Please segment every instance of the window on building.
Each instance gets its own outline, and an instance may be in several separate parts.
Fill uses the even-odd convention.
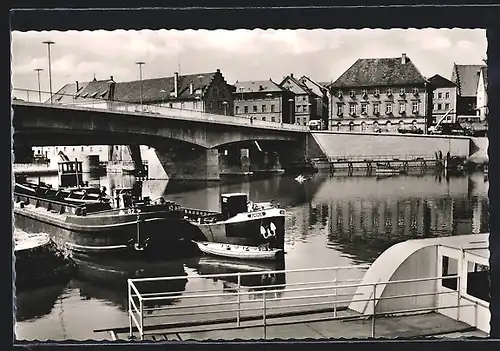
[[[393,104],[391,102],[387,102],[389,103],[386,103],[386,113],[389,114],[393,113]]]
[[[450,105],[451,104],[447,103],[445,105],[445,109],[447,112],[450,108]]]
[[[272,116],[271,119],[272,122],[275,122],[275,116]]]
[[[306,101],[306,96],[303,96],[302,99],[304,101]]]
[[[364,115],[366,115],[368,111],[368,104],[366,103],[362,103],[361,106],[361,113]]]
[[[388,88],[387,87],[386,94],[390,96],[391,94],[392,96],[392,88]]]
[[[356,90],[352,89],[350,91],[350,96],[354,96],[356,92],[354,91]]]
[[[275,105],[271,105],[270,108],[271,112],[275,112]]]
[[[433,99],[436,99],[436,93],[434,90],[433,95]]]
[[[343,94],[342,90],[338,90],[337,93],[337,97],[341,98],[343,95]]]
[[[445,93],[445,98],[448,99],[450,98],[450,93],[448,92]]]
[[[253,112],[256,112],[254,113],[258,112],[258,108],[255,104],[253,107]]]
[[[380,94],[380,90],[378,89],[374,89],[374,95],[377,96]]]
[[[353,131],[354,129],[354,124],[355,123],[351,122],[349,124],[349,131]]]
[[[417,102],[412,102],[412,113],[414,114],[418,114],[419,112],[419,103]]]
[[[265,113],[266,111],[266,105],[262,105],[262,112]]]
[[[399,105],[399,112],[400,114],[404,114],[406,111],[406,104],[404,102],[400,102]]]
[[[373,110],[374,114],[379,114],[380,112],[380,104],[376,103],[373,106]]]
[[[443,104],[439,103],[437,105],[437,110],[442,110],[442,105]]]
[[[235,109],[235,113],[238,114],[239,114],[239,106],[236,106]]]
[[[361,124],[361,131],[366,131],[366,124],[367,123],[363,122]]]
[[[209,103],[209,109],[212,109],[213,107],[213,103],[211,100]]]
[[[442,92],[439,92],[438,95],[438,99],[441,99],[442,97]]]
[[[303,110],[304,112],[308,112],[309,110],[309,106],[307,105],[303,105]]]
[[[412,90],[412,91],[414,95],[418,95],[419,94],[419,90],[418,87],[414,87]]]
[[[266,116],[262,117],[262,121],[266,121],[266,117],[264,117]]]
[[[249,111],[249,107],[248,106],[244,106],[244,113],[246,113],[246,115]]]
[[[341,129],[341,124],[339,121],[336,126],[337,127],[337,131],[340,131]]]
[[[367,89],[362,89],[362,96],[367,96]]]
[[[356,113],[356,104],[350,104],[350,108],[349,112],[351,115],[355,115]]]
[[[402,88],[400,88],[400,95],[405,95],[406,93],[406,91],[404,87]]]
[[[344,105],[340,104],[338,104],[337,107],[337,114],[338,116],[342,116],[344,113]]]
[[[437,104],[433,104],[433,110],[437,110]]]

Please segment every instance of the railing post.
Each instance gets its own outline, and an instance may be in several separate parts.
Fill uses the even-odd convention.
[[[141,341],[144,340],[144,318],[143,305],[143,301],[141,297],[141,296],[138,297],[140,304],[140,325],[141,329],[140,332],[140,337]]]
[[[266,297],[265,290],[263,290],[263,324],[264,340],[266,340],[267,334],[267,330],[266,325],[267,327],[266,312]]]
[[[237,325],[239,328],[240,324],[240,317],[241,299],[240,291],[241,287],[241,276],[239,272],[238,271],[237,282]]]
[[[477,327],[478,321],[478,303],[476,299],[475,304],[475,322],[474,327],[477,328],[478,326]]]
[[[461,291],[461,278],[459,275],[457,278],[457,321],[460,321],[460,309]]]
[[[375,327],[376,309],[376,289],[377,283],[374,283],[373,286],[373,309],[372,318],[371,333],[371,337],[375,337]]]
[[[337,296],[337,292],[338,274],[338,270],[339,269],[335,268],[335,273],[334,282],[335,286],[334,291],[334,307],[333,305],[334,311],[334,317],[338,316],[337,315],[337,308],[336,304]]]
[[[133,336],[132,316],[132,305],[131,298],[132,300],[131,282],[129,281],[127,282],[128,286],[128,305],[129,323],[129,338],[132,338]]]

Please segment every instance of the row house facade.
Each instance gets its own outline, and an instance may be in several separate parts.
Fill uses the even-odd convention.
[[[157,105],[171,108],[193,110],[209,113],[232,115],[234,110],[233,103],[233,93],[234,87],[227,83],[219,69],[214,72],[180,75],[176,71],[172,77],[156,78],[125,82],[115,82],[112,76],[109,80],[95,80],[82,84],[78,82],[66,85],[54,94],[54,102],[64,102],[57,99],[62,95],[66,100],[72,91],[76,92],[72,98],[76,104],[87,105],[104,101],[115,104],[126,103],[149,105]]]
[[[313,120],[322,120],[323,116],[321,116],[323,96],[317,94],[299,79],[295,78],[293,73],[283,79],[279,85],[284,89],[285,89],[294,95],[294,100],[291,104],[294,109],[295,121],[292,123],[305,126],[309,125],[309,122]]]
[[[462,65],[454,63],[453,67],[451,79],[457,86],[458,95],[457,100],[457,116],[476,116],[478,111],[477,98],[477,91],[479,84],[482,69],[487,66],[483,65]]]
[[[446,115],[445,119],[441,122],[450,123],[455,123],[457,115],[457,85],[453,82],[437,74],[428,79],[430,83],[434,88],[433,94],[432,117],[432,124],[438,123]]]
[[[234,116],[273,122],[282,123],[293,124],[294,118],[294,110],[290,108],[294,100],[294,95],[288,91],[282,88],[275,82],[270,79],[261,81],[236,81],[233,91],[234,111]]]
[[[379,128],[394,132],[398,128],[414,124],[424,130],[432,119],[432,87],[405,53],[401,56],[396,58],[359,59],[333,83],[329,87],[332,98],[331,105],[331,116],[329,126],[329,130],[364,132],[375,131]]]
[[[315,118],[320,120],[321,122],[322,129],[327,129],[328,124],[329,112],[329,94],[328,89],[325,85],[315,81],[306,76],[302,76],[299,81],[315,95],[316,105],[316,114]]]

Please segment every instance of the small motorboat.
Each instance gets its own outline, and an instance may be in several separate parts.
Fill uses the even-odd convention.
[[[200,251],[207,254],[218,256],[248,260],[275,260],[278,254],[284,251],[281,249],[270,249],[253,246],[246,246],[230,244],[225,244],[209,242],[197,242],[195,241]]]

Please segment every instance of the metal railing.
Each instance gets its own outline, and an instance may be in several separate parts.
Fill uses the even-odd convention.
[[[337,163],[360,162],[421,162],[425,161],[427,162],[432,161],[436,161],[435,156],[427,154],[427,155],[416,154],[414,155],[375,155],[353,156],[348,155],[342,156],[343,155],[333,156],[329,156],[325,158],[330,162]]]
[[[12,93],[16,100],[40,104],[44,106],[52,105],[55,106],[65,106],[73,108],[84,108],[105,110],[119,112],[137,113],[151,115],[159,117],[168,117],[172,119],[199,121],[232,125],[252,126],[258,128],[303,132],[309,132],[309,127],[285,123],[258,120],[235,116],[220,114],[208,113],[201,110],[197,110],[181,108],[169,107],[164,103],[148,104],[133,103],[124,101],[109,100],[97,97],[95,98],[82,98],[75,94],[53,94],[52,104],[50,101],[50,93],[47,100],[47,92],[43,92],[44,98],[39,98],[39,91],[35,90],[18,88],[13,88]]]
[[[270,316],[269,312],[275,310],[288,310],[289,314],[291,309],[306,308],[305,313],[321,313],[317,310],[311,310],[315,306],[326,306],[327,311],[334,313],[324,318],[316,317],[310,321],[352,318],[371,318],[371,336],[376,337],[376,317],[391,315],[436,311],[442,309],[466,307],[460,304],[460,291],[435,291],[389,296],[376,295],[389,284],[405,284],[452,279],[456,279],[459,286],[460,279],[459,275],[369,283],[360,283],[361,279],[338,279],[339,272],[351,269],[370,267],[366,265],[362,266],[332,267],[317,269],[304,269],[250,272],[226,274],[196,275],[180,277],[167,277],[132,279],[128,280],[129,337],[134,337],[134,328],[138,331],[142,341],[147,334],[154,334],[154,330],[161,329],[153,324],[146,330],[145,320],[162,317],[173,317],[175,321],[184,316],[195,316],[199,326],[201,316],[225,312],[233,317],[225,320],[226,323],[236,320],[236,325],[225,329],[234,329],[256,325],[242,326],[242,313],[258,312],[252,320],[262,319],[263,334],[264,340],[267,335],[267,326],[290,324],[290,321],[269,323],[269,319],[279,317],[278,315]],[[178,291],[174,292],[141,293],[136,284],[148,282],[163,282],[184,279],[202,279],[213,278],[217,279],[235,277],[237,281],[236,286],[221,294],[220,290],[208,289],[185,292]],[[273,284],[260,286],[254,290],[247,290],[242,284],[242,278],[246,276],[269,274],[287,274],[295,272],[316,272],[325,271],[333,274],[332,279],[320,281]],[[388,312],[377,312],[378,301],[425,296],[436,296],[441,294],[457,294],[457,304],[452,306],[437,306],[421,308],[392,310]],[[344,310],[353,302],[367,302],[366,308],[371,304],[373,311],[356,316],[339,314],[338,311],[342,306]],[[158,304],[180,299],[197,300],[199,302],[185,305],[163,306]],[[356,292],[359,287],[371,287],[370,297],[359,298]],[[210,298],[219,298],[218,302],[202,302]],[[248,299],[250,294],[259,294],[258,298]],[[156,303],[155,307],[147,307],[148,303]],[[286,304],[297,299],[298,303]],[[247,314],[246,319],[250,320],[252,316]],[[166,313],[154,313],[158,311],[166,311]],[[163,323],[162,328],[169,328]],[[344,292],[347,290],[354,290],[354,292]],[[320,302],[313,301],[322,298]],[[183,309],[188,311],[176,312]],[[321,312],[326,312],[324,307]],[[215,307],[215,310],[208,307]]]

